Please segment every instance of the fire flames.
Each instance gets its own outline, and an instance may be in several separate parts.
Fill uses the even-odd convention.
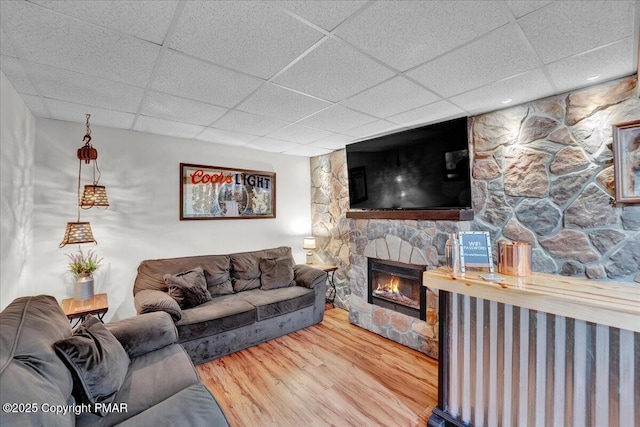
[[[386,292],[394,294],[400,294],[399,287],[400,282],[398,278],[394,277],[393,277],[386,283],[382,284],[378,283],[378,288],[377,286],[376,292]]]
[[[401,280],[396,277],[390,277],[386,283],[378,283],[377,288],[373,293],[376,296],[391,301],[396,302],[409,307],[416,308],[420,308],[420,303],[405,295],[400,290]]]

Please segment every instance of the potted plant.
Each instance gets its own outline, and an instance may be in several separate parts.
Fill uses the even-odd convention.
[[[79,246],[78,252],[65,255],[69,258],[68,269],[75,276],[74,299],[79,300],[86,300],[92,298],[94,295],[94,285],[93,272],[99,268],[102,258],[98,259],[97,255],[95,251],[90,250],[85,254]]]

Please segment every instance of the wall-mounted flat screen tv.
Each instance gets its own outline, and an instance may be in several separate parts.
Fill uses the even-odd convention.
[[[383,136],[347,145],[346,150],[348,172],[350,204],[350,209],[383,210],[411,209],[416,210],[443,209],[465,209],[471,207],[469,150],[467,118],[464,117]]]

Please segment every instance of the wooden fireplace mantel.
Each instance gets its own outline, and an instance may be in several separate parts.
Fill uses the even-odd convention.
[[[469,221],[473,219],[475,212],[471,209],[436,209],[432,210],[377,210],[347,211],[346,217],[352,219],[379,219],[402,220],[437,220],[460,221]]]

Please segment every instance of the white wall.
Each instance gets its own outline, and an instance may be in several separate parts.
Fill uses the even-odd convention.
[[[16,297],[30,294],[30,280],[29,276],[33,242],[33,195],[35,119],[4,74],[0,71],[0,197],[1,201],[0,216],[0,305],[2,309]]]
[[[110,204],[107,210],[82,210],[82,220],[89,220],[98,245],[84,244],[83,249],[95,249],[100,257],[104,257],[103,266],[96,274],[96,293],[108,292],[110,309],[106,319],[119,319],[135,314],[132,293],[133,282],[139,262],[146,259],[208,254],[219,254],[260,249],[284,245],[292,247],[297,262],[305,262],[301,239],[311,231],[309,159],[170,137],[92,126],[92,142],[99,153],[98,163],[102,173],[101,184],[106,186]],[[72,296],[73,279],[66,271],[66,254],[77,251],[77,246],[57,247],[63,238],[66,222],[76,220],[78,162],[75,151],[84,144],[85,125],[42,119],[36,120],[34,248],[35,256],[38,261],[32,292],[52,294],[60,300]],[[271,219],[179,221],[179,166],[181,162],[276,172],[277,218]],[[89,183],[89,170],[83,167],[83,183]]]

